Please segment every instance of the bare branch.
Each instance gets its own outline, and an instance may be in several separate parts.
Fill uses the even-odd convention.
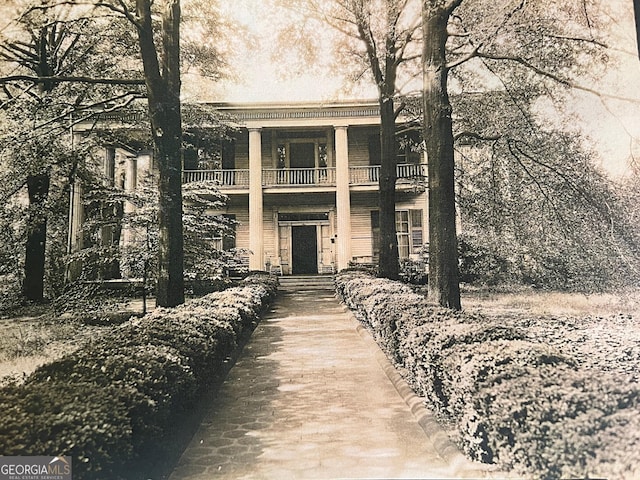
[[[472,59],[477,57],[480,46],[476,47],[472,51],[458,59],[446,65],[446,70],[450,70]]]
[[[46,82],[69,83],[85,83],[92,84],[115,85],[144,85],[145,81],[142,79],[128,79],[106,78],[96,78],[81,76],[41,76],[19,75],[12,75],[5,77],[0,77],[0,84],[4,84],[22,81],[31,82],[35,84]]]
[[[453,137],[455,141],[459,140],[462,138],[466,138],[479,140],[484,141],[495,141],[499,140],[503,137],[499,135],[493,136],[487,136],[479,134],[476,132],[466,131],[462,131],[464,132],[460,132]]]
[[[523,58],[507,55],[501,55],[484,52],[478,52],[476,56],[489,60],[514,62],[528,69],[541,76],[552,80],[564,86],[589,93],[599,97],[603,97],[635,103],[640,103],[640,100],[628,97],[603,93],[593,88],[575,83],[570,80],[548,71],[534,65]]]

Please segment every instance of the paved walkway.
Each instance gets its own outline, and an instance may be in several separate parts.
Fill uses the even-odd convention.
[[[398,391],[398,381],[387,373],[379,349],[335,298],[333,291],[308,290],[298,292],[284,291],[254,332],[221,388],[194,437],[171,475],[170,480],[246,479],[377,478],[453,478],[486,476],[482,470],[470,470],[475,464],[463,461],[459,452],[451,450],[451,446],[437,427],[429,426],[428,413],[419,411],[420,405],[409,406],[410,395]]]

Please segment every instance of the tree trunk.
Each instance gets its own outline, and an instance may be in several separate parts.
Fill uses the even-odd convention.
[[[180,89],[180,47],[179,40],[180,0],[170,0],[162,16],[162,66],[159,61],[153,34],[150,0],[137,0],[137,12],[140,19],[138,31],[146,83],[154,149],[154,156],[159,172],[159,219],[158,274],[156,290],[156,302],[158,306],[169,307],[184,303],[184,279],[183,274],[184,264],[182,210],[182,135]]]
[[[391,97],[381,97],[380,102],[381,130],[380,140],[381,144],[381,161],[379,182],[380,240],[379,277],[395,280],[399,278],[399,269],[398,248],[395,217],[395,206],[397,151],[395,132],[395,120],[394,103]]]
[[[48,172],[44,174],[28,176],[27,182],[30,210],[28,221],[28,228],[24,269],[25,273],[22,292],[24,297],[29,300],[39,302],[44,299],[44,289],[47,219],[44,207],[49,192],[50,178]]]
[[[428,293],[429,299],[443,306],[454,309],[461,309],[458,269],[454,175],[454,143],[452,129],[452,111],[447,88],[448,71],[446,65],[445,44],[447,40],[447,24],[451,10],[434,4],[426,0],[423,4],[423,81],[424,135],[428,160],[429,214],[429,280]]]

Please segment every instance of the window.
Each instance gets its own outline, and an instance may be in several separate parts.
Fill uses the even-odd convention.
[[[402,260],[409,257],[411,245],[410,244],[410,234],[409,211],[396,211],[396,232],[398,243],[399,256]]]
[[[420,254],[424,243],[423,234],[423,212],[420,208],[415,210],[410,210],[411,218],[411,253],[416,254]]]
[[[322,168],[324,168],[328,166],[328,155],[327,144],[325,143],[319,143],[318,146],[318,166]]]
[[[236,216],[233,214],[224,214],[222,216],[224,220],[224,226],[221,227],[216,236],[212,239],[215,250],[221,250],[228,251],[234,249],[236,246]]]
[[[397,133],[397,164],[417,164],[422,163],[423,148],[423,144],[420,132],[416,127],[416,129],[403,127],[404,131]],[[380,165],[382,156],[381,153],[381,146],[380,133],[368,135],[368,143],[369,165]]]
[[[284,144],[278,144],[277,149],[277,168],[281,169],[286,167],[286,145]]]
[[[412,129],[401,133],[398,137],[398,154],[397,158],[398,164],[417,164],[422,163],[423,145],[420,133],[417,129]]]
[[[396,212],[396,232],[400,259],[405,259],[409,258],[411,254],[420,254],[424,242],[423,229],[423,209],[417,209],[413,210],[401,210]],[[380,252],[380,230],[379,211],[375,210],[371,212],[372,252],[373,257],[378,257]]]

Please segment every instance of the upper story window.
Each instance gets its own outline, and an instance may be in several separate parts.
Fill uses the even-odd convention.
[[[424,147],[420,132],[414,128],[400,133],[398,136],[398,156],[397,154],[398,164],[418,164],[422,162]]]
[[[298,169],[311,169],[328,167],[331,163],[331,153],[328,147],[327,134],[322,132],[289,132],[282,135],[278,140],[275,146],[275,157],[276,167],[281,169],[285,168]]]
[[[402,127],[399,131],[396,137],[397,143],[397,164],[417,164],[422,163],[423,153],[424,150],[420,130],[409,127]],[[380,165],[381,161],[381,154],[380,133],[369,135],[368,145],[369,155],[369,165]]]
[[[191,144],[187,145],[184,150],[183,156],[184,170],[217,170],[224,169],[231,170],[235,168],[235,139],[226,137],[226,138],[200,138],[196,141],[192,140]]]

